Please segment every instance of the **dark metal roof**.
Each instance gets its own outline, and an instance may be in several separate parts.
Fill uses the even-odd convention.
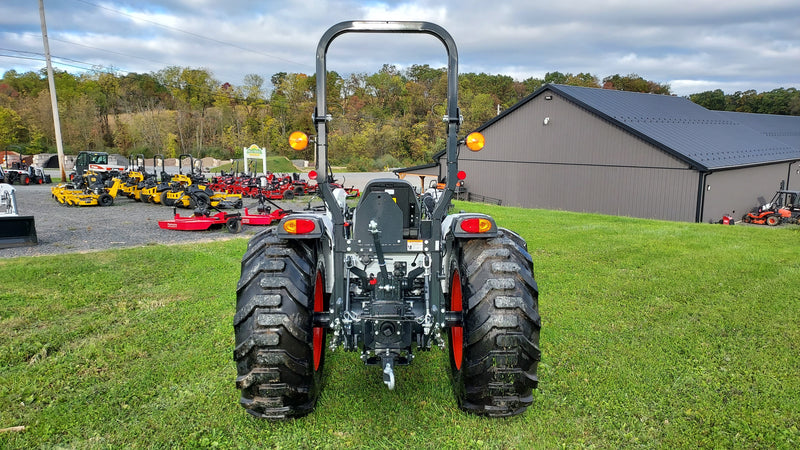
[[[481,126],[480,131],[542,93],[549,90],[605,119],[702,171],[766,164],[770,163],[800,160],[800,145],[794,145],[745,124],[741,117],[705,109],[685,98],[681,97],[562,85],[547,84],[515,105]]]
[[[403,173],[407,173],[433,168],[439,166],[439,162],[430,163],[419,165],[402,168],[397,168],[392,171],[396,174]],[[446,152],[442,151],[432,157],[436,161]]]
[[[791,146],[800,149],[800,116],[777,115],[733,112],[718,112],[721,116],[729,117],[733,120],[737,121],[751,128],[765,136],[767,136]]]

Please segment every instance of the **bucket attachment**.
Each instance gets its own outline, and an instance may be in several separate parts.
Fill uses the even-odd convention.
[[[18,216],[0,215],[0,248],[5,248],[38,245],[38,240],[35,227],[35,221],[33,216]]]
[[[34,216],[22,216],[18,215],[15,195],[15,189],[9,185],[2,184],[0,187],[0,248],[4,248],[24,246],[29,246],[38,244],[38,240],[35,227]]]

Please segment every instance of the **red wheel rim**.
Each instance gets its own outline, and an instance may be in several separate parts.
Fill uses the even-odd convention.
[[[324,329],[321,327],[313,327],[313,352],[314,370],[318,371],[321,363],[324,341]],[[323,312],[323,284],[321,271],[317,271],[314,290],[314,312]]]
[[[451,345],[454,362],[456,370],[460,370],[462,365],[463,355],[463,326],[455,326],[451,328]],[[460,277],[458,270],[454,271],[451,283],[451,311],[460,312],[463,310],[462,295],[462,289]]]

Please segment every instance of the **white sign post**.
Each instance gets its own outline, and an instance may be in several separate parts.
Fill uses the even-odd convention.
[[[260,159],[262,162],[263,172],[265,176],[267,173],[267,166],[266,149],[258,147],[256,144],[252,144],[249,148],[244,148],[244,171],[247,176],[249,170],[248,159],[256,160]]]

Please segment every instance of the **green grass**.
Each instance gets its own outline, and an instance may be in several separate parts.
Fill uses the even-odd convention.
[[[270,172],[277,173],[294,173],[300,171],[289,159],[283,156],[267,156],[267,168]],[[234,169],[234,164],[227,163],[211,169],[209,170],[213,173],[218,173],[222,171],[229,172]],[[258,159],[255,163],[254,170],[257,172],[262,172],[262,162]],[[238,159],[238,171],[244,171],[243,159]]]
[[[0,448],[238,447],[311,448],[364,447],[391,448],[622,448],[798,448],[800,437],[800,229],[675,223],[562,212],[517,209],[458,203],[459,208],[489,212],[504,226],[518,231],[528,242],[540,288],[540,310],[543,317],[541,379],[532,407],[522,417],[500,420],[478,418],[459,412],[451,392],[445,351],[419,352],[412,366],[397,368],[397,390],[387,391],[377,367],[365,367],[355,353],[335,352],[326,356],[326,385],[316,411],[308,417],[278,424],[251,418],[239,405],[232,359],[235,288],[246,240],[179,246],[154,246],[96,253],[0,260],[0,428],[22,426],[26,429],[0,433]]]

